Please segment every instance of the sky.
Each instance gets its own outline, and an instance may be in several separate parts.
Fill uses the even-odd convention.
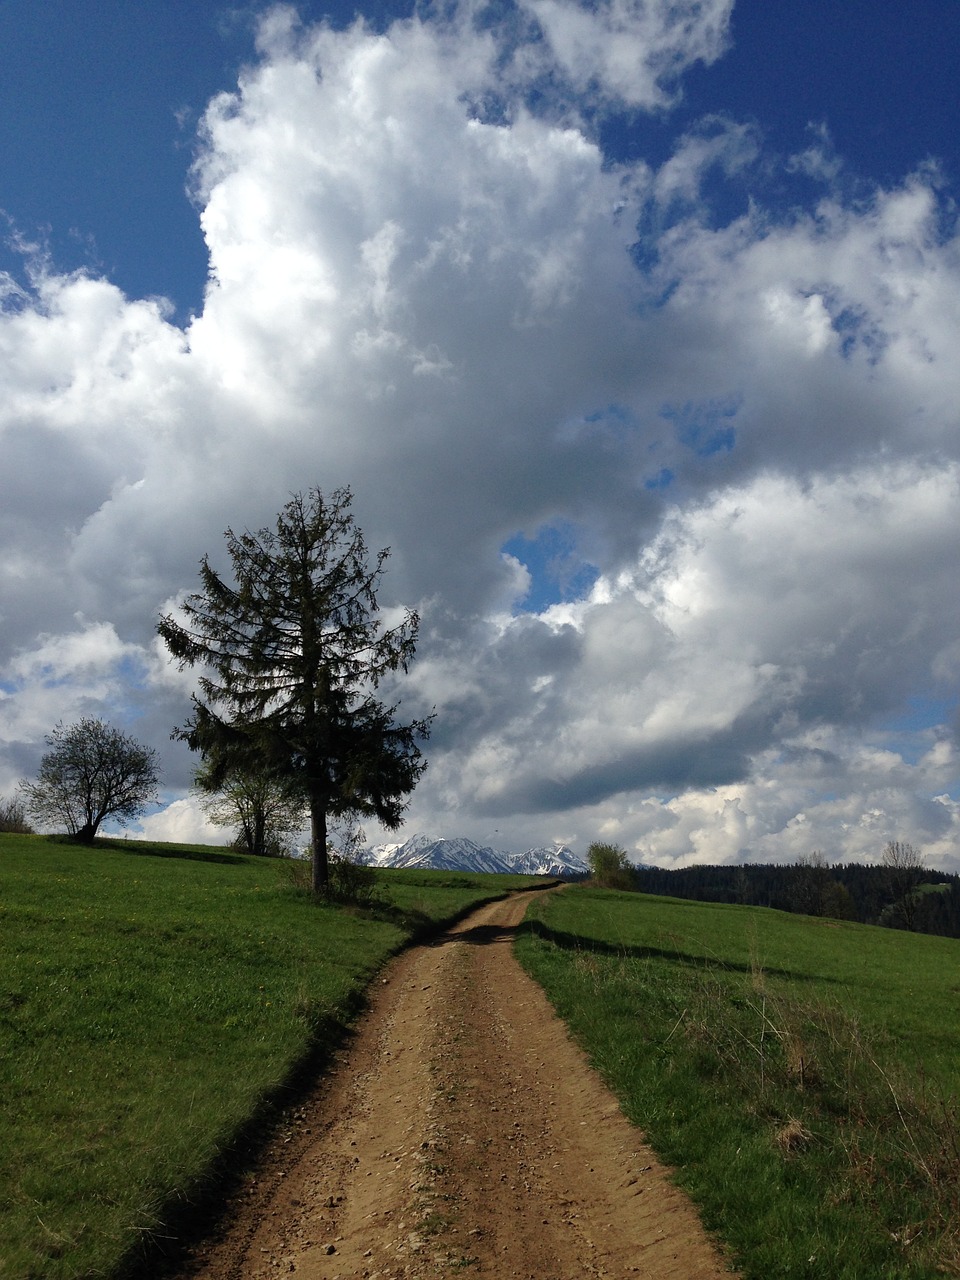
[[[613,840],[647,864],[788,862],[819,849],[831,861],[876,861],[891,838],[917,844],[930,865],[959,872],[960,482],[960,292],[958,78],[960,7],[955,1],[774,5],[758,0],[468,0],[423,8],[294,6],[2,0],[0,25],[0,797],[34,773],[54,725],[100,715],[159,751],[163,801],[134,831],[154,839],[217,839],[189,791],[195,760],[169,733],[186,718],[196,675],[172,667],[155,635],[157,618],[195,588],[202,555],[226,569],[223,530],[268,526],[293,492],[349,485],[369,547],[391,547],[380,604],[420,610],[419,656],[398,694],[409,717],[436,712],[427,765],[399,835],[465,836],[504,849]]]

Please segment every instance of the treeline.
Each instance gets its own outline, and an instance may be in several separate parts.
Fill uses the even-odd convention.
[[[633,869],[634,886],[639,892],[685,899],[768,907],[791,912],[842,919],[951,937],[960,937],[960,876],[927,869],[905,891],[888,866],[852,864],[830,865],[812,858],[799,864],[698,865],[672,870],[641,866]]]

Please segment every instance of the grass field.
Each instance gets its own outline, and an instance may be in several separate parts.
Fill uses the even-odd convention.
[[[316,904],[294,888],[290,863],[239,856],[223,849],[103,841],[91,850],[38,837],[0,835],[0,1275],[5,1280],[53,1280],[109,1274],[136,1255],[138,1241],[159,1228],[177,1199],[194,1195],[264,1100],[282,1093],[301,1063],[336,1043],[362,1001],[363,987],[385,959],[425,924],[453,918],[470,905],[532,881],[522,878],[422,872],[381,873],[390,908],[380,918]]]
[[[374,915],[312,902],[296,888],[292,864],[244,857],[223,849],[103,841],[93,851],[37,837],[0,835],[0,1278],[6,1280],[61,1280],[135,1273],[138,1242],[161,1229],[178,1203],[197,1196],[252,1117],[287,1095],[301,1065],[321,1061],[362,1004],[364,987],[387,957],[418,931],[532,879],[418,871],[379,873],[385,907]],[[760,910],[577,888],[536,903],[518,950],[638,1124],[645,1130],[751,1279],[910,1280],[960,1273],[960,1028],[960,942]]]
[[[750,908],[578,888],[535,902],[517,950],[633,1118],[699,1204],[705,1221],[729,1247],[750,1280],[904,1280],[960,1274],[960,1026],[960,942]]]

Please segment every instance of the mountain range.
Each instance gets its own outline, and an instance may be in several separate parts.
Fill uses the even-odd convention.
[[[554,877],[581,877],[589,874],[589,866],[563,844],[530,849],[518,855],[482,846],[466,837],[447,838],[418,834],[401,843],[375,845],[364,851],[364,861],[369,865],[381,867],[410,868],[538,875]]]

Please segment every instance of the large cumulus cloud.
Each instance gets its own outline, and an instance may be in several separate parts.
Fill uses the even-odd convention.
[[[885,839],[902,834],[947,865],[956,859],[955,752],[946,709],[960,668],[952,568],[958,556],[958,241],[935,167],[920,168],[891,189],[843,187],[840,164],[789,159],[821,182],[817,203],[781,214],[763,197],[771,164],[758,128],[715,116],[679,138],[666,164],[618,163],[602,153],[596,128],[606,110],[668,109],[687,66],[722,55],[730,7],[727,2],[578,5],[534,0],[496,18],[470,7],[373,29],[302,28],[284,7],[264,18],[258,61],[208,106],[192,189],[210,255],[204,309],[181,330],[162,301],[126,299],[108,280],[58,274],[55,265],[27,253],[22,281],[6,281],[0,335],[2,365],[0,791],[31,765],[54,721],[91,711],[122,720],[165,751],[172,807],[150,829],[183,835],[190,825],[189,760],[163,743],[185,710],[188,685],[166,666],[152,639],[155,617],[195,584],[199,556],[222,557],[222,529],[267,524],[292,490],[350,483],[369,543],[394,548],[383,599],[421,607],[422,649],[405,697],[410,710],[438,709],[429,770],[411,805],[411,824],[513,845],[613,835],[648,860],[787,858],[821,847],[832,856],[875,856]],[[562,526],[590,586],[534,613],[523,607],[532,572],[502,548]],[[707,186],[730,177],[754,187],[747,213],[725,222],[708,207]]]

